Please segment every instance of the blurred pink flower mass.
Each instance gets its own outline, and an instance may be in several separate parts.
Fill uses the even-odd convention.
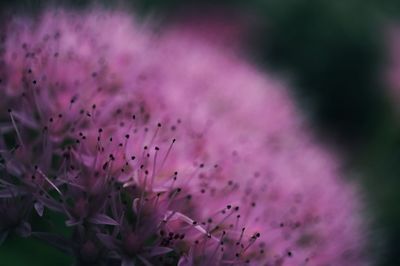
[[[342,179],[339,162],[334,154],[317,142],[294,103],[285,83],[269,77],[242,58],[234,49],[196,37],[195,29],[176,25],[156,32],[151,25],[142,25],[126,13],[96,10],[89,12],[50,11],[36,18],[14,17],[7,25],[1,68],[1,121],[7,121],[1,130],[4,137],[0,142],[6,173],[0,189],[3,198],[25,195],[32,197],[32,206],[40,216],[47,209],[63,213],[68,226],[76,227],[75,246],[71,250],[80,260],[109,265],[114,258],[126,265],[175,261],[182,265],[332,265],[367,265],[364,255],[365,230],[357,188]],[[45,233],[32,229],[32,234],[53,243]],[[13,133],[16,146],[11,145],[4,135]],[[13,183],[15,175],[23,181]],[[64,240],[62,249],[70,249]]]
[[[389,25],[387,32],[387,39],[388,53],[387,55],[389,59],[388,65],[388,69],[386,79],[390,90],[389,95],[393,100],[394,105],[398,105],[400,102],[400,27],[397,25]]]

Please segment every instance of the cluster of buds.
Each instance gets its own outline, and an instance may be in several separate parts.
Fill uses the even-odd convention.
[[[267,79],[233,52],[201,39],[177,26],[156,34],[146,26],[134,22],[128,14],[98,10],[79,12],[45,11],[37,18],[13,17],[7,23],[1,40],[0,91],[0,215],[0,243],[11,233],[40,239],[73,256],[78,265],[326,265],[358,265],[362,263],[363,224],[360,216],[356,190],[340,179],[337,163],[334,157],[315,144],[294,107],[288,93],[280,82]],[[39,217],[45,219],[48,212],[60,213],[72,233],[68,236],[37,230],[30,221]]]

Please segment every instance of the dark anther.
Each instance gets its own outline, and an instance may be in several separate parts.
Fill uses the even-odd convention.
[[[71,104],[75,102],[77,100],[78,96],[76,95],[72,97],[70,101]]]

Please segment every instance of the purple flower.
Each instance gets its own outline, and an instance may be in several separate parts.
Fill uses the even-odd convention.
[[[73,229],[73,234],[67,238],[33,229],[31,234],[74,256],[81,265],[130,265],[145,264],[212,265],[249,263],[255,265],[317,265],[330,263],[341,265],[363,265],[364,227],[356,188],[342,180],[337,159],[317,142],[294,106],[285,84],[263,75],[233,50],[197,37],[188,27],[175,26],[155,34],[150,27],[135,23],[127,14],[97,10],[89,12],[69,12],[58,10],[45,12],[36,19],[15,17],[8,23],[1,68],[1,134],[0,148],[3,160],[0,193],[10,202],[22,196],[33,199],[28,206],[40,216],[49,211],[60,213],[65,219],[65,225]],[[29,217],[14,215],[23,225]]]

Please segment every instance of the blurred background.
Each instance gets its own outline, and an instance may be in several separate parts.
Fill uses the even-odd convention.
[[[345,161],[349,178],[361,183],[365,194],[365,201],[368,208],[366,217],[370,217],[371,231],[367,232],[370,238],[371,253],[379,258],[377,265],[400,265],[400,108],[400,97],[395,101],[392,91],[400,91],[400,87],[389,83],[386,77],[393,60],[389,42],[389,30],[397,23],[400,28],[400,2],[396,0],[244,0],[147,0],[125,1],[104,1],[95,3],[109,7],[125,5],[132,8],[136,14],[145,17],[149,16],[167,24],[179,18],[188,18],[193,15],[205,21],[212,15],[222,18],[226,23],[244,21],[246,34],[243,49],[256,64],[279,75],[289,79],[295,89],[298,102],[310,118],[319,136],[347,154]],[[71,261],[61,253],[34,240],[20,241],[12,237],[0,247],[0,265],[70,265]],[[64,5],[79,8],[88,8],[94,1],[75,0],[69,1],[1,1],[0,10],[30,13],[35,13],[49,5]]]

